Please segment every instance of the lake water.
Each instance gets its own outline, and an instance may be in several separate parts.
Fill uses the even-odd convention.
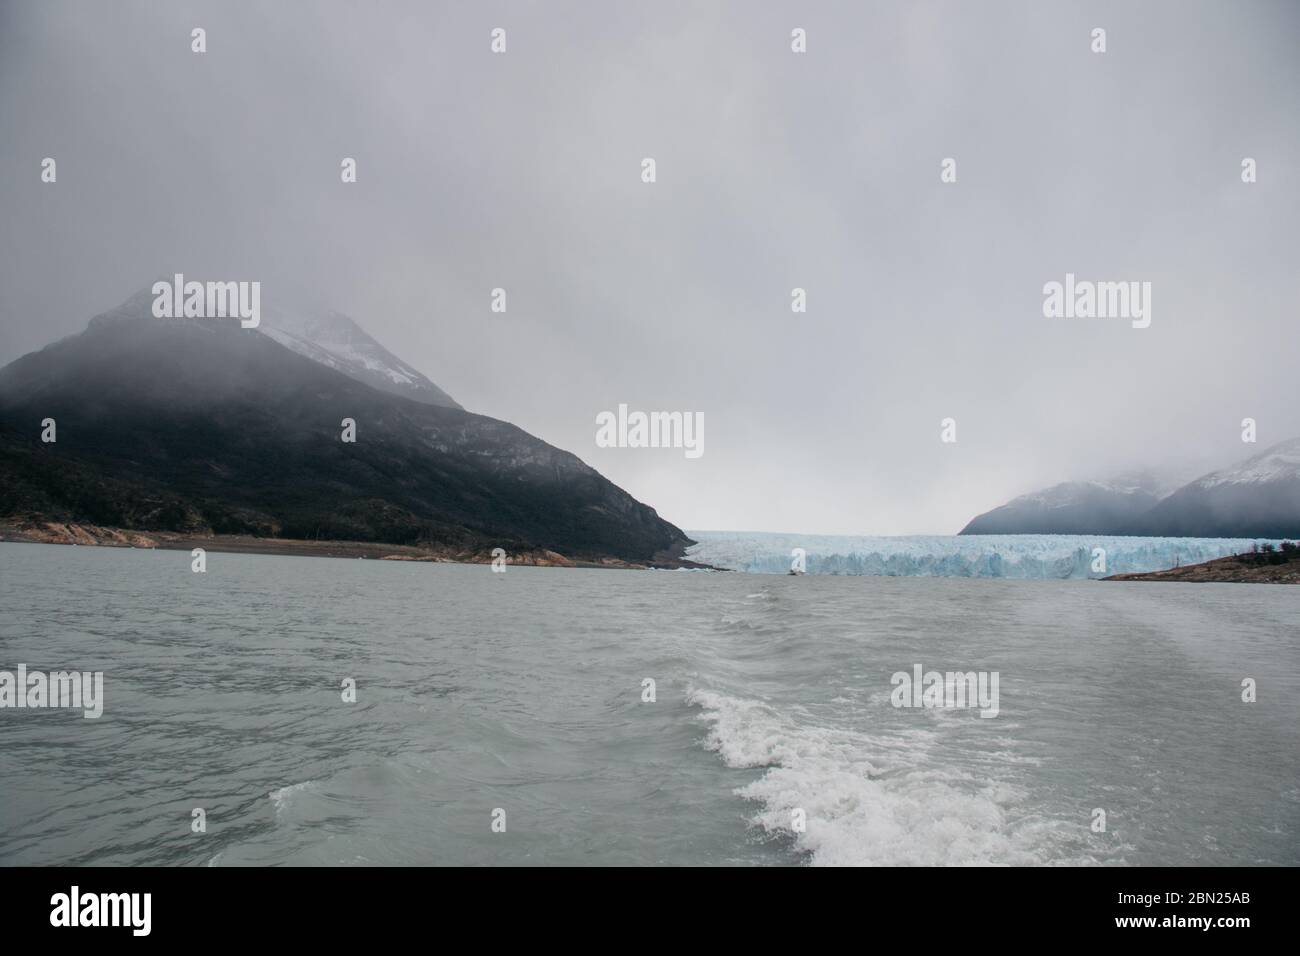
[[[0,709],[0,864],[339,865],[364,864],[1300,864],[1300,589],[1285,586],[614,571],[478,566],[209,554],[206,574],[191,573],[189,553],[0,543],[0,669],[104,671],[104,712],[97,720],[70,710]],[[924,670],[997,672],[998,716],[983,719],[975,708],[893,707],[891,674]],[[1257,681],[1258,702],[1241,701],[1243,678]],[[196,807],[206,814],[206,833],[191,832]],[[344,679],[356,680],[356,702],[342,700]],[[1094,809],[1106,811],[1106,832],[1093,832]],[[642,702],[644,680],[654,680],[655,702]],[[505,832],[492,831],[496,811],[504,811]]]

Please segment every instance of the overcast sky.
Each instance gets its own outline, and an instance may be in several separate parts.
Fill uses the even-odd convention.
[[[881,2],[191,3],[0,0],[0,363],[72,333],[161,274],[263,281],[263,307],[294,308],[295,287],[344,312],[471,410],[505,419],[577,455],[683,528],[824,533],[954,533],[973,515],[1038,486],[1140,466],[1235,459],[1300,433],[1300,55],[1300,3]],[[1126,319],[1044,319],[1042,286],[1070,271],[1085,279],[1152,282],[1151,327],[1135,330]],[[704,413],[704,456],[690,460],[678,449],[597,449],[595,416],[618,406]],[[1240,421],[1258,419],[1259,445],[1241,443]],[[342,157],[358,159],[358,183],[340,183]],[[807,289],[808,313],[791,313],[791,288]],[[507,289],[508,313],[489,311],[492,288]],[[191,28],[206,28],[208,53],[191,53]],[[1241,183],[1242,158],[1257,160],[1258,183]],[[939,182],[944,157],[957,159],[957,183]],[[40,163],[56,158],[57,184],[40,183]],[[490,52],[492,28],[506,29],[507,53]],[[943,418],[957,420],[957,443],[939,441]],[[791,53],[793,28],[807,30],[807,54]],[[656,159],[658,182],[641,182],[642,158]],[[1106,53],[1091,52],[1093,27],[1106,28]]]

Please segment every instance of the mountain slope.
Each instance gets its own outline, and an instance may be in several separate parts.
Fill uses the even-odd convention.
[[[333,311],[320,314],[302,314],[267,309],[258,330],[297,353],[373,387],[427,404],[453,408],[462,408],[450,396],[425,376],[404,363],[381,345],[346,315]]]
[[[1139,528],[1160,528],[1159,534],[1183,536],[1238,536],[1284,538],[1300,536],[1300,437],[1278,444],[1231,467],[1212,472],[1184,486],[1157,504],[1139,523]]]
[[[960,534],[1091,534],[1187,537],[1242,537],[1285,538],[1300,535],[1300,438],[1284,442],[1228,468],[1208,473],[1166,494],[1160,483],[1147,474],[1107,482],[1070,482],[1024,496],[974,518]]]
[[[153,319],[128,305],[94,319],[86,331],[19,359],[0,372],[0,515],[31,514],[125,528],[478,547],[543,548],[574,557],[612,557],[638,562],[688,544],[685,534],[577,459],[502,421],[386,394],[306,358],[234,320]],[[57,420],[57,443],[40,443],[41,420]],[[340,441],[343,418],[355,419],[357,442]]]
[[[1128,480],[1073,482],[1062,483],[1045,490],[1024,495],[971,520],[960,534],[1124,534],[1114,529],[1129,527],[1159,501],[1159,485],[1150,475],[1137,475]]]

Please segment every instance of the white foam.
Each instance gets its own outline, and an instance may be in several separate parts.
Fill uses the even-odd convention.
[[[281,788],[272,792],[268,795],[272,803],[277,821],[292,807],[296,795],[302,792],[315,790],[319,784],[310,780]]]
[[[701,717],[710,727],[704,746],[718,753],[729,768],[767,768],[761,777],[734,792],[763,806],[751,821],[768,832],[788,834],[813,865],[1038,865],[1063,862],[1096,863],[1092,858],[1066,859],[1064,844],[1080,827],[1035,818],[1024,810],[1025,793],[1007,781],[982,777],[928,760],[936,734],[925,729],[879,737],[792,720],[765,703],[692,689],[686,701],[703,709]],[[806,832],[796,834],[791,826],[796,808],[806,814]]]

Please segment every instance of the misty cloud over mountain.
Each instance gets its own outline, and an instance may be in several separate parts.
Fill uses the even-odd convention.
[[[551,550],[572,558],[642,561],[679,552],[689,541],[683,533],[576,458],[503,421],[465,412],[410,367],[391,356],[349,320],[333,317],[315,349],[285,347],[275,335],[240,327],[238,319],[153,319],[149,297],[137,295],[122,306],[91,320],[86,330],[0,368],[0,516],[37,521],[75,521],[128,529],[385,542],[447,549],[483,558],[491,548]],[[383,390],[370,385],[380,359],[398,377]],[[339,332],[346,332],[353,360],[339,362]],[[344,419],[355,422],[356,441],[342,441]],[[50,419],[56,428],[54,442],[39,438]]]
[[[1096,6],[1024,1],[865,4],[663,0],[652,4],[385,2],[233,2],[0,3],[0,210],[0,365],[83,327],[85,318],[128,296],[156,271],[264,282],[264,310],[341,311],[463,407],[510,422],[578,456],[681,527],[875,534],[954,533],[981,510],[1060,479],[1239,454],[1238,421],[1257,418],[1261,447],[1300,434],[1300,404],[1294,402],[1296,225],[1299,221],[1300,4],[1165,0]],[[594,416],[619,405],[704,413],[710,442],[704,457],[596,446]],[[1065,277],[1152,283],[1152,323],[1043,317],[1042,286]],[[509,52],[492,55],[489,31],[508,29]],[[40,160],[58,159],[58,184],[40,182]],[[1109,52],[1091,53],[1089,32],[1106,27]],[[958,443],[940,444],[940,420],[956,419]],[[807,54],[790,52],[792,27],[807,29]],[[509,312],[490,312],[495,287],[509,290]],[[190,52],[190,30],[207,29],[207,53]],[[339,182],[342,158],[357,159],[357,182]],[[657,159],[658,182],[641,183],[642,158]],[[807,314],[790,312],[794,287],[807,290]],[[1258,161],[1258,182],[1240,182],[1245,156]],[[957,181],[939,181],[943,158],[956,159]]]
[[[1162,489],[1160,481],[1149,474],[1123,477],[1112,482],[1069,482],[1019,497],[970,521],[961,534],[1082,534],[1190,537],[1252,537],[1273,538],[1300,537],[1300,437],[1261,451],[1227,468],[1216,470],[1174,489]]]

